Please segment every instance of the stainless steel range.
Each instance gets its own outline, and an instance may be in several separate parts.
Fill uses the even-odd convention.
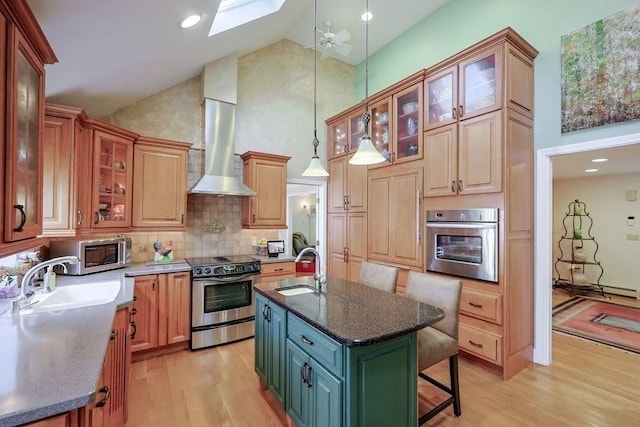
[[[254,317],[255,311],[254,307],[255,301],[253,290],[254,279],[260,274],[261,268],[260,261],[248,256],[238,255],[239,256],[190,258],[186,260],[192,266],[191,331],[191,349],[194,350],[218,345],[247,338],[254,336],[255,326]]]

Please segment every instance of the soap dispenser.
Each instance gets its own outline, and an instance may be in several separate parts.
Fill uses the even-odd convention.
[[[45,272],[44,277],[44,281],[43,285],[45,292],[51,292],[55,290],[56,286],[56,274],[54,270],[53,269],[53,265],[49,266],[48,266]]]

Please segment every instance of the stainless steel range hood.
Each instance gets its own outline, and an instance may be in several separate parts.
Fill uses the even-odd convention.
[[[235,133],[235,105],[217,100],[205,99],[204,133],[205,153],[205,172],[201,179],[189,190],[189,194],[208,194],[222,196],[256,196],[255,192],[243,184],[240,178],[235,175],[234,143]]]

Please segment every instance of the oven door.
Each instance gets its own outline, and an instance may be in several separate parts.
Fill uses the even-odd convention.
[[[223,324],[253,317],[255,315],[253,285],[255,274],[224,278],[194,279],[192,283],[192,328]]]
[[[498,254],[497,223],[440,223],[427,222],[426,260],[426,270],[498,283]]]

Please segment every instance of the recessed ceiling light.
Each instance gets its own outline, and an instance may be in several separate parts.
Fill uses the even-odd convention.
[[[595,158],[597,159],[593,159],[592,162],[605,162],[609,160],[606,158]]]
[[[194,26],[200,22],[202,18],[202,14],[197,13],[199,14],[192,14],[187,16],[180,20],[179,24],[180,28],[186,29]]]
[[[585,169],[586,174],[587,173],[591,173],[596,172],[599,170],[597,169],[593,168],[595,169]]]
[[[361,15],[361,19],[366,22],[366,21],[370,21],[373,17],[372,13],[370,11],[366,11]]]

